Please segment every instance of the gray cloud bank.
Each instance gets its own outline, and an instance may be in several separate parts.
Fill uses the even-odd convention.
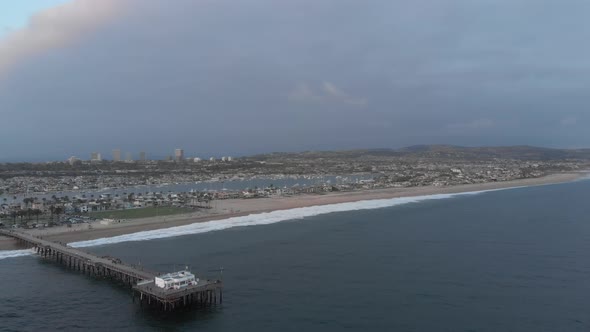
[[[88,32],[112,18],[119,12],[121,3],[114,0],[74,0],[74,1],[44,10],[31,17],[26,27],[8,33],[6,37],[0,39],[0,79],[13,67],[33,56],[42,54],[49,50],[66,46],[82,37]]]
[[[314,0],[282,1],[260,0],[145,1],[127,0],[125,15],[108,15],[108,24],[97,24],[76,35],[76,43],[56,43],[23,62],[0,74],[0,109],[2,122],[9,124],[0,134],[0,149],[5,160],[59,157],[75,154],[84,157],[92,150],[107,152],[116,147],[130,151],[144,150],[161,155],[179,146],[195,154],[243,154],[281,150],[332,149],[399,146],[428,143],[483,145],[526,144],[569,147],[590,146],[590,135],[585,127],[589,120],[590,46],[585,42],[590,26],[586,18],[590,5],[587,1],[509,0],[481,1],[459,0],[440,1]]]

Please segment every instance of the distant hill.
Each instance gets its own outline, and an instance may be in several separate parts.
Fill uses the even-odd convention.
[[[373,157],[396,157],[436,159],[435,158],[472,160],[483,159],[504,159],[527,160],[549,161],[562,160],[590,160],[590,149],[557,149],[529,146],[478,147],[467,147],[448,145],[416,145],[398,149],[366,149],[335,151],[308,151],[297,153],[275,153],[253,156],[254,159],[265,160],[279,158],[307,158],[311,159],[324,158],[350,158]]]
[[[556,160],[579,159],[590,159],[590,149],[580,149],[576,150],[562,149],[556,149],[528,146],[487,147],[466,147],[442,145],[432,145],[424,146],[417,146],[397,150],[408,155],[414,155],[426,157],[430,156],[435,157],[441,157],[445,156],[452,157],[462,157],[466,159],[491,159],[495,158],[525,160]]]

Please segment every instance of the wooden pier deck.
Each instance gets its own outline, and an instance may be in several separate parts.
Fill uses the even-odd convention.
[[[127,265],[117,258],[97,256],[79,249],[70,247],[65,244],[49,241],[26,233],[9,230],[0,230],[0,234],[14,238],[23,245],[34,249],[37,254],[44,258],[63,264],[69,268],[90,275],[110,279],[114,281],[121,282],[133,289],[133,300],[138,297],[141,304],[156,306],[166,311],[171,311],[183,307],[195,305],[213,305],[222,302],[222,290],[223,286],[221,280],[199,280],[197,284],[179,289],[165,289],[155,286],[154,278],[161,273],[149,271],[141,267]]]

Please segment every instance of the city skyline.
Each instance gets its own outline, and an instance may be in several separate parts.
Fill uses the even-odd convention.
[[[180,148],[175,148],[172,154],[152,154],[155,158],[147,158],[147,154],[144,150],[136,152],[138,157],[134,157],[135,155],[133,151],[127,151],[117,148],[111,150],[112,158],[103,158],[103,152],[93,151],[88,154],[90,158],[80,157],[76,155],[69,155],[67,160],[73,159],[77,160],[96,161],[94,162],[103,161],[113,161],[117,162],[163,160],[169,159],[171,158],[176,161],[182,161],[190,159],[194,161],[194,159],[203,160],[205,157],[208,161],[211,158],[218,159],[221,161],[232,161],[232,156],[225,154],[215,154],[214,156],[203,154],[193,153],[185,154],[185,150]],[[55,160],[46,160],[49,161],[60,161],[64,158],[58,158]],[[123,154],[126,155],[124,159],[122,158]]]
[[[38,162],[70,162],[74,161],[95,162],[109,161],[120,162],[161,161],[187,161],[192,162],[211,161],[230,162],[237,158],[248,157],[259,155],[271,155],[275,153],[282,154],[296,154],[310,152],[325,153],[344,153],[348,152],[363,153],[374,151],[386,151],[397,152],[417,151],[428,149],[441,149],[445,150],[464,149],[498,149],[502,151],[518,150],[543,151],[546,153],[562,153],[568,151],[572,153],[585,153],[590,151],[590,148],[576,148],[566,149],[537,146],[524,145],[504,146],[486,146],[431,144],[419,144],[421,145],[406,146],[399,148],[373,148],[322,150],[271,151],[267,153],[251,154],[200,153],[196,152],[185,153],[185,150],[180,148],[174,148],[171,153],[149,153],[150,158],[145,150],[139,151],[127,151],[120,149],[111,149],[111,158],[104,158],[102,153],[95,151],[80,155],[68,154],[51,159],[37,160],[0,161],[0,163],[27,162],[37,163]],[[176,157],[179,152],[183,158]]]

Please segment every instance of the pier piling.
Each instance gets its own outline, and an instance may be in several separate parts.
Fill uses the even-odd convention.
[[[173,311],[180,308],[189,307],[195,304],[202,306],[217,305],[217,292],[219,292],[219,304],[222,304],[222,291],[223,285],[221,280],[200,280],[195,284],[177,289],[166,289],[156,286],[154,279],[160,274],[124,264],[118,259],[110,257],[100,257],[66,245],[45,240],[26,233],[4,230],[0,230],[0,234],[14,238],[23,245],[32,248],[40,257],[57,262],[72,270],[96,277],[111,280],[125,285],[132,288],[132,301],[135,302],[136,294],[141,305],[155,306],[166,311]]]

